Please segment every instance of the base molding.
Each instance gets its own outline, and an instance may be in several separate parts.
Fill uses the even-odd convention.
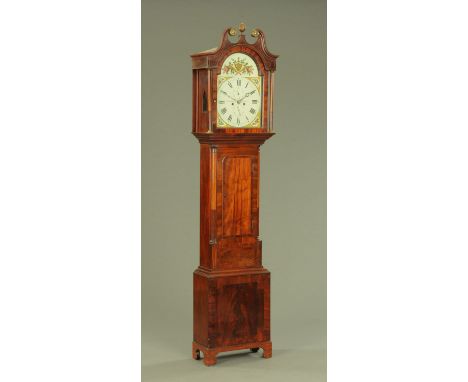
[[[200,266],[193,273],[202,276],[206,278],[213,278],[224,277],[233,276],[231,277],[240,276],[257,275],[266,274],[270,274],[269,270],[263,267],[257,268],[252,268],[229,270],[223,270],[221,271],[208,269]]]
[[[213,348],[209,348],[194,341],[193,340],[192,347],[192,357],[196,360],[200,360],[201,356],[200,352],[203,352],[203,361],[206,366],[211,366],[216,364],[217,362],[216,358],[218,353],[239,350],[245,349],[249,349],[253,352],[257,352],[259,348],[263,348],[263,358],[272,358],[272,341],[259,342],[255,342],[243,344],[228,346],[219,347]]]

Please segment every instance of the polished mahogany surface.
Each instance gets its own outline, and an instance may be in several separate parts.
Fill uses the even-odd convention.
[[[266,49],[264,34],[259,30],[254,31],[257,38],[255,43],[249,44],[242,33],[236,42],[230,42],[233,29],[229,28],[224,32],[220,48],[192,55],[193,81],[193,133],[200,143],[200,264],[194,273],[194,334],[192,352],[194,358],[199,359],[202,351],[206,366],[215,365],[217,353],[231,350],[250,349],[255,352],[261,347],[265,359],[272,356],[270,333],[270,273],[262,264],[262,244],[259,238],[259,206],[260,146],[272,136],[273,74],[277,57]],[[263,100],[262,123],[260,128],[217,128],[216,90],[217,76],[226,57],[235,52],[247,53],[255,62],[263,79]]]

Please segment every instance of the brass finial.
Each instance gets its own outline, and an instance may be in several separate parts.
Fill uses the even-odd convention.
[[[254,37],[258,37],[259,33],[258,30],[254,29],[253,29],[251,33],[251,36]]]
[[[229,35],[234,36],[238,33],[237,32],[234,28],[230,28],[229,33]]]
[[[245,31],[246,27],[245,23],[241,22],[239,25],[239,30],[241,33]]]

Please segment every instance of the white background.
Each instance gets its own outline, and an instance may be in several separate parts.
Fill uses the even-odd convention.
[[[1,2],[0,8],[0,194],[0,381],[135,381],[140,379],[140,5],[133,1],[64,1]],[[467,5],[465,1],[328,1],[328,373],[330,381],[467,381],[468,371],[466,367],[468,335],[467,291],[468,219],[467,185],[468,145]]]

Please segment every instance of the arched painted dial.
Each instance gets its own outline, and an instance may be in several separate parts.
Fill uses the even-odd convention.
[[[217,78],[217,128],[261,128],[262,112],[262,78],[259,74],[257,65],[253,58],[246,54],[240,53],[233,53],[224,60]]]
[[[261,108],[261,97],[257,86],[249,77],[231,77],[224,80],[221,84],[218,90],[217,108],[218,116],[227,126],[234,127],[243,127],[257,123],[257,125]]]

